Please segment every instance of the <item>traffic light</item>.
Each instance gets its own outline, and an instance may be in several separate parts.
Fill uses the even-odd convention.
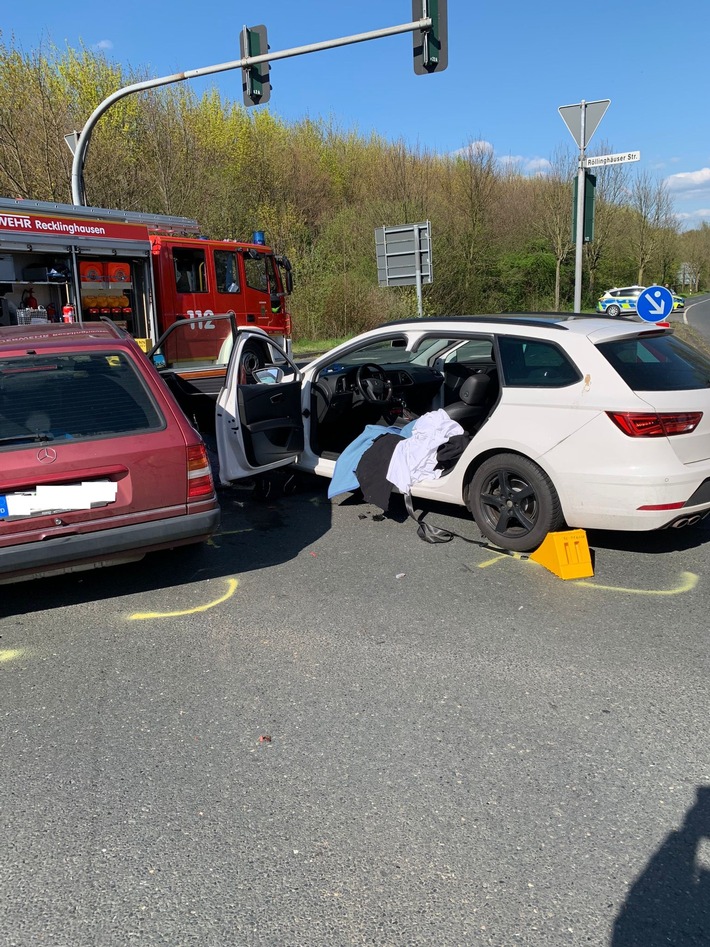
[[[448,66],[447,19],[447,0],[412,0],[412,21],[428,17],[433,21],[430,29],[413,32],[414,56],[414,70],[416,74],[422,75],[443,71]]]
[[[269,73],[270,67],[268,61],[242,68],[243,76],[243,97],[245,106],[264,104],[269,100],[271,88]],[[267,33],[265,25],[250,27],[243,27],[240,37],[240,50],[242,59],[264,55],[268,52]]]

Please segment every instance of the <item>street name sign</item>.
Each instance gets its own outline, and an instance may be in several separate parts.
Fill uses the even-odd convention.
[[[606,155],[593,156],[585,158],[584,165],[587,168],[591,168],[606,165],[628,162],[640,161],[640,151],[629,152]]]
[[[673,297],[670,291],[662,286],[654,285],[645,289],[637,301],[637,313],[644,321],[656,323],[667,318],[673,310]]]

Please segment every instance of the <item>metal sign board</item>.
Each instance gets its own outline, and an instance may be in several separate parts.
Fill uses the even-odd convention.
[[[620,153],[615,154],[594,156],[585,158],[584,165],[587,168],[591,168],[604,165],[640,161],[640,151]]]
[[[380,286],[394,286],[427,284],[433,282],[433,274],[431,244],[431,223],[427,222],[408,225],[376,228],[375,236],[378,282]]]
[[[559,107],[558,111],[580,149],[584,150],[591,139],[593,134],[610,104],[610,99],[587,102],[583,102],[572,105]],[[582,140],[582,117],[584,109],[584,140]]]
[[[74,155],[76,152],[77,143],[81,133],[76,131],[71,133],[64,136],[64,139],[72,153]]]
[[[636,305],[638,315],[645,321],[654,323],[667,319],[673,310],[673,297],[670,291],[663,286],[653,285],[645,290],[638,299]]]

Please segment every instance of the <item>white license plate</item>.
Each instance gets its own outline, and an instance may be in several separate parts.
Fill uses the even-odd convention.
[[[86,510],[116,501],[117,483],[110,481],[92,481],[67,485],[39,485],[32,491],[0,495],[0,518],[34,516],[42,513],[63,512],[78,510]]]

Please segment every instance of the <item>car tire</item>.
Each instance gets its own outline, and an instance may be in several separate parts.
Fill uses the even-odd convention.
[[[242,362],[246,375],[247,383],[252,384],[255,382],[253,373],[263,367],[265,363],[264,354],[263,350],[259,344],[251,343],[247,343],[244,347],[242,354]]]
[[[537,548],[548,533],[559,529],[565,524],[558,495],[550,479],[540,467],[526,457],[510,453],[501,453],[486,459],[475,473],[469,488],[467,505],[484,537],[496,546],[513,551],[526,552]]]
[[[606,308],[605,313],[610,316],[614,317],[618,317],[621,312],[620,306],[616,304],[612,304]]]

